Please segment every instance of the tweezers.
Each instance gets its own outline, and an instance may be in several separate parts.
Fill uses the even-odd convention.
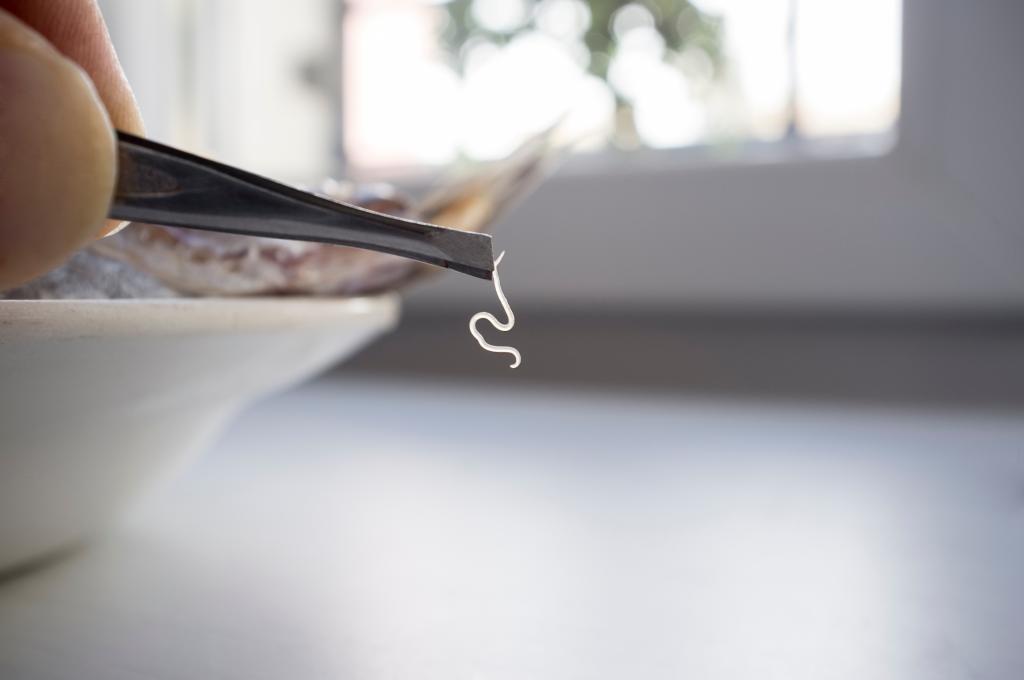
[[[109,214],[111,218],[227,233],[328,243],[378,251],[452,269],[482,279],[491,279],[494,266],[490,235],[452,229],[392,216],[308,193],[263,177],[118,130],[119,170],[114,199]]]

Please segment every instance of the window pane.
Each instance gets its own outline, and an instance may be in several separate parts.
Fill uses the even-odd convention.
[[[889,0],[860,0],[856,3],[837,3],[831,0],[801,0],[797,17],[795,53],[797,58],[797,119],[802,133],[813,136],[840,135],[884,131],[892,127],[898,114],[900,79],[900,4]]]
[[[857,3],[837,3],[832,0],[456,0],[349,0],[344,16],[343,129],[348,161],[357,168],[384,169],[503,156],[528,136],[560,121],[569,134],[591,148],[668,148],[698,145],[733,146],[752,141],[874,134],[892,130],[897,118],[900,70],[900,0],[867,0]]]

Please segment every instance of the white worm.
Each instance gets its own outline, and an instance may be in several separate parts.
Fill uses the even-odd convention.
[[[500,322],[495,316],[488,312],[480,312],[472,316],[469,322],[469,328],[472,335],[483,349],[490,352],[507,353],[513,356],[514,360],[510,367],[514,369],[521,364],[521,354],[516,348],[508,346],[497,346],[489,344],[477,329],[476,324],[481,320],[487,320],[499,331],[506,332],[512,329],[515,323],[515,317],[501,288],[497,268],[505,254],[504,251],[496,258],[494,271],[492,276],[496,293],[507,318],[507,322]]]

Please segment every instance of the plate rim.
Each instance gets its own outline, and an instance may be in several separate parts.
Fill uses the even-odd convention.
[[[390,328],[397,324],[401,301],[396,293],[382,295],[348,298],[289,297],[117,299],[0,300],[0,342],[21,338],[60,337],[157,336],[275,331],[280,332],[321,327]]]

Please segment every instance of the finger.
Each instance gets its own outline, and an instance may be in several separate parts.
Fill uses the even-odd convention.
[[[114,187],[116,164],[114,136],[106,110],[87,75],[75,64],[60,54],[40,35],[8,13],[0,9],[0,288],[17,285],[53,268],[101,231]]]
[[[90,76],[116,128],[139,134],[143,133],[143,122],[133,94],[119,62],[101,13],[95,0],[0,0],[0,9],[5,9],[41,34],[62,53],[83,68]]]
[[[84,69],[89,74],[106,108],[115,128],[138,134],[144,134],[144,124],[134,96],[110,39],[106,25],[96,0],[0,0],[0,8],[6,9],[47,38],[57,49]],[[108,234],[128,224],[118,220],[108,220],[101,234]]]

